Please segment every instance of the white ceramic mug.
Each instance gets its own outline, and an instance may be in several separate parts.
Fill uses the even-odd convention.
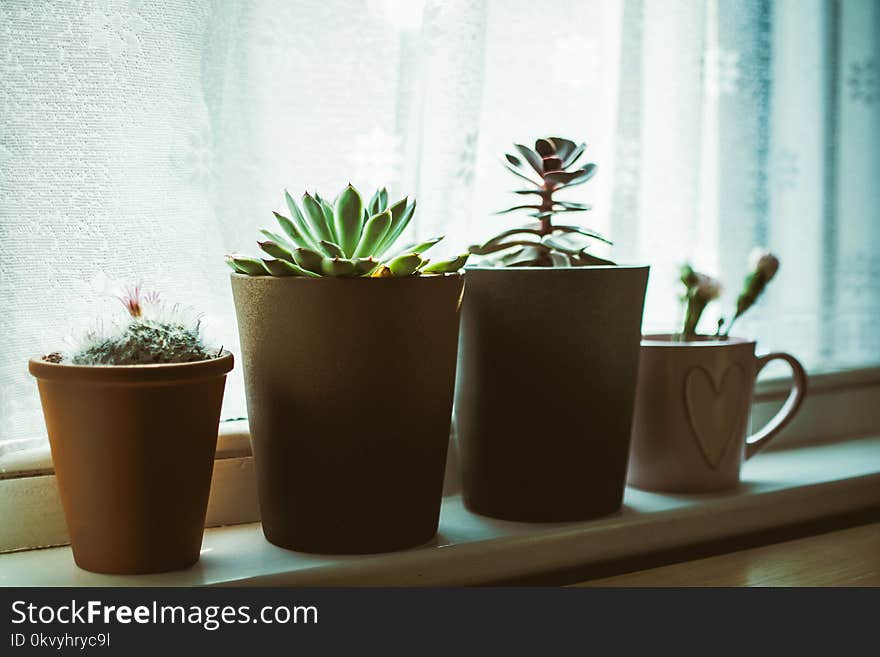
[[[737,486],[740,479],[741,464],[761,449],[788,424],[798,410],[806,392],[807,380],[802,364],[789,354],[781,352],[755,356],[755,342],[738,338],[721,339],[710,337],[689,341],[676,341],[674,335],[645,335],[642,340],[627,484],[643,489],[674,492],[696,492],[720,490]],[[765,426],[751,436],[747,436],[755,382],[760,370],[776,358],[787,362],[793,371],[793,386],[782,408]]]

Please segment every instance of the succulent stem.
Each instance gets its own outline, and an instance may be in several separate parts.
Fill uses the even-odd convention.
[[[542,236],[551,234],[553,232],[552,219],[552,214],[544,214],[542,213],[552,213],[553,207],[553,200],[552,196],[555,189],[555,184],[546,181],[542,187],[540,208],[539,213],[543,214],[540,219],[541,226],[540,231]]]

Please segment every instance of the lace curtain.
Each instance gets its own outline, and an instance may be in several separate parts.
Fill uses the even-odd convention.
[[[616,241],[610,257],[653,264],[644,327],[670,330],[679,318],[677,266],[686,260],[722,278],[727,288],[722,307],[732,304],[753,246],[768,246],[780,255],[783,266],[766,299],[737,330],[761,337],[762,347],[792,350],[813,370],[880,363],[880,258],[876,245],[880,236],[880,4],[867,0],[618,0],[534,2],[527,0],[162,0],[1,0],[0,19],[0,439],[7,450],[41,441],[44,431],[35,382],[27,375],[27,357],[55,349],[115,302],[100,293],[115,279],[137,279],[203,311],[212,341],[238,351],[224,252],[255,249],[257,232],[282,205],[281,189],[297,194],[316,188],[330,197],[349,180],[364,190],[380,184],[420,200],[412,231],[421,237],[444,232],[451,251],[488,236],[510,221],[490,214],[508,204],[515,182],[497,161],[509,144],[551,134],[586,140],[600,174],[571,196],[594,205],[584,220]],[[240,369],[229,379],[224,416],[245,415]]]

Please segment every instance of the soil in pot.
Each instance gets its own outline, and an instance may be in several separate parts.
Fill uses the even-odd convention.
[[[584,520],[619,510],[624,490],[639,354],[640,328],[649,267],[581,267],[575,268],[468,268],[468,292],[463,303],[460,356],[455,408],[465,504],[475,512],[503,519],[538,522]]]
[[[226,373],[233,368],[233,356],[227,352],[215,359],[190,363],[124,366],[82,366],[31,359],[28,369],[37,378],[60,494],[76,563],[84,569],[100,573],[139,574],[175,570],[188,567],[198,561],[209,494]]]
[[[455,275],[378,279],[284,278],[231,275],[241,338],[248,406],[264,534],[270,542],[289,549],[326,553],[366,553],[401,549],[429,541],[436,534],[450,428],[463,276]]]

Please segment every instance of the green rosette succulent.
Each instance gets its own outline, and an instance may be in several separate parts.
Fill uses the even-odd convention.
[[[469,254],[432,262],[422,254],[442,240],[442,236],[396,248],[396,243],[411,221],[417,204],[404,198],[390,205],[386,188],[378,189],[366,204],[357,190],[349,183],[332,204],[317,194],[304,193],[299,206],[286,189],[284,194],[290,217],[274,211],[280,231],[260,230],[265,239],[257,243],[268,259],[235,254],[226,255],[226,263],[237,273],[252,276],[299,277],[369,277],[382,278],[455,273],[464,266]]]

